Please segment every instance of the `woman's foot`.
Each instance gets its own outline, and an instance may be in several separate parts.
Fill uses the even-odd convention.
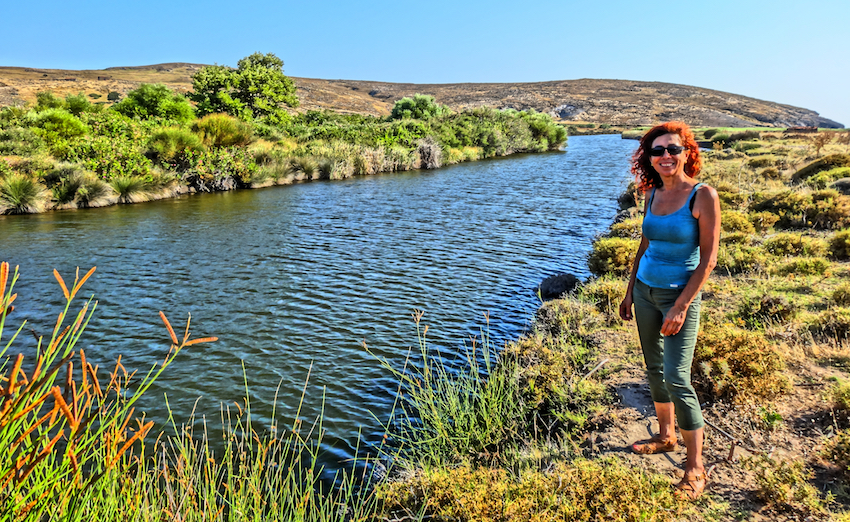
[[[651,454],[655,454],[674,451],[677,447],[678,442],[676,438],[666,439],[662,439],[660,435],[656,435],[647,440],[638,441],[631,445],[631,449],[634,453],[646,455]]]
[[[683,478],[675,487],[674,496],[681,500],[696,500],[703,492],[707,484],[708,476],[705,470],[697,472],[686,472]]]

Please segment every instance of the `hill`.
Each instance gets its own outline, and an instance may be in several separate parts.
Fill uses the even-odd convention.
[[[395,100],[418,93],[433,95],[437,101],[454,109],[470,108],[487,105],[498,108],[533,109],[551,114],[558,119],[629,126],[641,126],[672,119],[683,120],[694,126],[729,127],[769,127],[814,126],[840,129],[842,124],[823,117],[811,110],[724,92],[690,86],[657,82],[587,79],[526,83],[413,84],[350,80],[330,80],[293,77],[297,86],[302,110],[330,110],[338,112],[388,115]],[[168,63],[147,66],[113,67],[102,70],[67,70],[0,67],[0,107],[34,101],[36,92],[48,89],[60,95],[83,92],[105,102],[108,92],[124,94],[144,82],[163,83],[178,91],[191,90],[191,77],[203,64]]]

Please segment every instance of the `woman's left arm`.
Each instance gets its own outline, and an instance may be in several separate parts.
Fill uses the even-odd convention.
[[[662,335],[674,335],[679,332],[685,320],[688,308],[707,280],[711,272],[716,265],[719,246],[720,228],[720,207],[718,195],[714,188],[705,185],[696,192],[694,206],[693,215],[698,221],[699,232],[700,262],[677,300],[665,316],[661,329]]]

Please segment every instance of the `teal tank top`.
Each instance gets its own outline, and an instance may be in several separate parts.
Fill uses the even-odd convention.
[[[687,200],[681,208],[668,215],[660,216],[653,214],[651,210],[655,189],[651,193],[646,215],[642,227],[643,234],[649,241],[649,245],[640,261],[637,274],[637,278],[648,286],[658,288],[683,288],[700,262],[698,220],[692,216],[692,202],[697,190],[703,183],[698,183],[693,188]]]

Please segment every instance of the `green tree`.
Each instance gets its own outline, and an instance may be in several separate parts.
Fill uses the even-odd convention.
[[[129,117],[137,117],[141,119],[156,117],[162,117],[183,122],[191,120],[194,116],[194,111],[191,105],[185,97],[173,91],[163,84],[143,84],[138,88],[129,92],[125,98],[114,105],[112,109],[119,113]]]
[[[395,102],[391,115],[393,119],[398,119],[409,118],[426,120],[435,117],[439,117],[449,115],[452,111],[446,106],[437,104],[433,96],[417,94],[412,98],[405,97]]]
[[[290,119],[283,106],[297,107],[298,103],[295,85],[291,79],[283,74],[283,61],[272,53],[255,53],[240,60],[236,69],[217,65],[205,67],[193,76],[193,92],[189,94],[189,98],[196,103],[198,112],[201,116],[213,113],[225,113],[248,120],[252,119],[263,120],[273,123],[283,123]]]

